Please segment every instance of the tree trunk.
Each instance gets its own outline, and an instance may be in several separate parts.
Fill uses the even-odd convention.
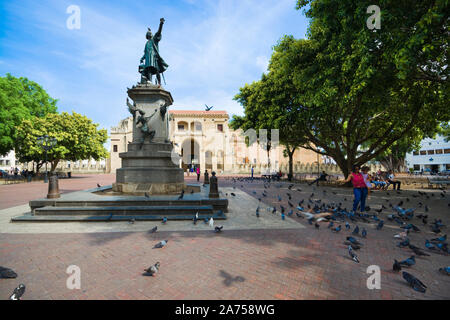
[[[292,181],[293,175],[293,157],[295,150],[295,148],[293,148],[291,152],[288,148],[288,150],[289,164],[288,181]]]
[[[58,158],[57,160],[53,160],[51,163],[51,167],[50,172],[54,172],[60,160]]]

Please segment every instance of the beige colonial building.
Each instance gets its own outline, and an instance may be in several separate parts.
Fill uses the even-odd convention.
[[[284,174],[288,171],[288,158],[283,156],[283,146],[279,145],[275,147],[268,153],[262,146],[257,143],[248,144],[242,130],[233,130],[228,126],[229,116],[226,111],[202,111],[180,110],[169,110],[169,139],[174,142],[174,150],[180,157],[179,164],[185,171],[192,167],[200,166],[202,173],[206,169],[220,173],[250,173],[252,166],[255,174],[273,172],[281,170]],[[133,118],[129,117],[119,122],[118,126],[111,128],[111,150],[107,165],[107,171],[114,173],[121,165],[119,153],[126,152],[127,145],[132,139]],[[310,150],[299,148],[294,155],[294,172],[317,172],[317,160],[321,165],[321,169],[327,169],[322,158]]]

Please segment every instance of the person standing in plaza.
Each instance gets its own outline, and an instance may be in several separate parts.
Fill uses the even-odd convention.
[[[198,182],[200,178],[200,169],[198,166],[196,169],[197,179]]]
[[[254,169],[252,165],[251,170],[251,177],[253,180],[254,173]]]
[[[351,181],[353,186],[354,196],[353,208],[352,212],[356,212],[359,204],[360,204],[361,212],[365,212],[365,203],[368,191],[366,183],[363,176],[360,171],[360,167],[356,164],[353,168],[352,172],[344,182],[346,183]]]

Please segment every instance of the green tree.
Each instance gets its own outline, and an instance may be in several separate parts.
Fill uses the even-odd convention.
[[[420,146],[420,142],[423,138],[419,135],[417,135],[414,140],[410,138],[403,138],[395,142],[384,152],[376,157],[375,156],[375,160],[379,161],[385,168],[392,171],[397,172],[403,171],[405,167],[405,162],[406,154],[413,151],[418,149]]]
[[[48,114],[43,118],[36,117],[30,120],[24,120],[17,129],[17,140],[16,155],[21,162],[26,162],[35,161],[38,165],[38,170],[44,163],[44,151],[37,143],[37,138],[44,135],[56,138],[57,142],[56,146],[49,151],[47,155],[47,159],[51,164],[51,171],[54,171],[57,165],[60,160],[69,160],[73,161],[85,159],[92,159],[97,160],[108,157],[108,153],[103,145],[107,140],[107,131],[104,129],[97,129],[98,124],[93,123],[91,119],[74,112],[71,114],[64,112],[60,114]]]
[[[296,92],[295,103],[300,111],[301,129],[309,142],[305,147],[321,154],[331,156],[347,176],[353,165],[361,165],[387,151],[397,141],[406,137],[414,140],[418,133],[431,137],[438,129],[439,122],[450,120],[450,113],[448,108],[449,94],[447,50],[448,46],[448,0],[418,1],[385,0],[378,3],[381,10],[381,30],[369,30],[365,23],[369,16],[366,12],[368,6],[374,4],[370,0],[352,1],[328,0],[298,0],[298,9],[310,4],[305,14],[311,19],[307,39],[296,40],[292,37],[285,37],[275,46],[273,54],[279,62],[270,72],[290,75]]]
[[[5,77],[0,77],[0,155],[5,154],[15,148],[15,142],[17,131],[16,129],[24,119],[30,119],[34,117],[43,117],[49,113],[55,113],[57,109],[56,105],[57,101],[49,96],[45,90],[38,84],[23,77],[17,78],[12,76],[8,73]]]
[[[300,118],[298,114],[300,110],[294,102],[295,92],[291,80],[288,75],[280,73],[271,72],[267,75],[263,75],[261,80],[245,86],[240,89],[240,93],[236,95],[234,99],[238,101],[244,108],[244,117],[234,116],[230,124],[233,129],[241,128],[245,131],[251,129],[258,131],[260,129],[267,129],[267,141],[261,141],[261,137],[259,137],[259,142],[267,151],[269,156],[270,148],[274,147],[275,137],[271,137],[271,129],[278,129],[278,135],[279,143],[284,146],[284,155],[289,158],[289,164],[288,179],[292,181],[293,173],[293,157],[296,149],[306,142],[304,136],[299,128],[301,125],[298,121]],[[277,62],[276,57],[273,57],[268,70],[276,68]]]
[[[449,122],[441,124],[441,125],[439,133],[443,136],[446,142],[450,141],[450,124],[448,123]]]

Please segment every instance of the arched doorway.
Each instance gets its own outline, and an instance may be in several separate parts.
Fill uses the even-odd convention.
[[[198,143],[192,138],[189,138],[183,141],[181,148],[182,162],[182,167],[184,171],[185,171],[194,167],[200,166],[200,148]]]

